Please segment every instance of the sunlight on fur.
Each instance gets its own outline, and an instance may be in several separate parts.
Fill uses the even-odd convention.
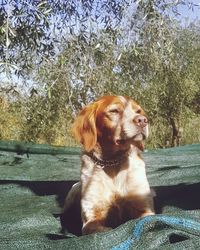
[[[145,168],[145,164],[141,157],[141,153],[144,149],[143,140],[148,137],[148,120],[142,108],[134,101],[130,97],[116,96],[105,96],[86,106],[79,114],[75,120],[72,129],[75,139],[83,145],[83,152],[81,158],[81,178],[79,183],[73,186],[66,199],[64,213],[76,206],[80,206],[80,210],[82,223],[82,235],[87,234],[105,231],[112,229],[129,220],[145,216],[154,214],[153,200],[146,174]]]

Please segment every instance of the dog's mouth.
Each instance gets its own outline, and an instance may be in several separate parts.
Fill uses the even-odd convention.
[[[116,140],[115,143],[117,145],[125,145],[126,143],[130,143],[134,141],[139,141],[144,140],[146,139],[146,135],[142,133],[138,133],[140,134],[137,134],[130,138],[121,138]]]
[[[146,139],[146,135],[143,133],[138,133],[140,134],[136,134],[132,139],[133,141],[137,141],[144,140]]]

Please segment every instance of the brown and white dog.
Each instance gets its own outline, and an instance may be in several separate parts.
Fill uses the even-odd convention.
[[[84,147],[84,151],[81,158],[82,163],[81,170],[81,181],[73,186],[66,200],[65,210],[79,199],[81,204],[81,216],[83,224],[82,230],[82,234],[87,234],[104,231],[114,228],[128,220],[154,214],[153,200],[147,179],[145,169],[145,165],[140,155],[143,150],[143,141],[148,135],[148,121],[144,112],[140,106],[129,97],[117,96],[105,96],[92,103],[85,107],[80,113],[74,122],[72,130],[75,137]]]

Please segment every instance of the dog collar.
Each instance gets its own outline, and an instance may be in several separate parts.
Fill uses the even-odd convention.
[[[125,155],[124,154],[119,157],[115,158],[117,159],[109,160],[101,159],[97,158],[92,152],[87,155],[93,160],[93,161],[96,166],[101,168],[110,167],[116,167],[120,165],[122,161],[125,157]]]

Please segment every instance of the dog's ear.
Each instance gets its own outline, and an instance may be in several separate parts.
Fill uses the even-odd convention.
[[[92,103],[94,104],[90,104],[83,109],[75,120],[72,126],[72,132],[76,140],[82,144],[83,144],[85,150],[89,152],[90,151],[93,149],[96,144],[97,140],[96,118],[96,113],[97,105],[96,103]]]

